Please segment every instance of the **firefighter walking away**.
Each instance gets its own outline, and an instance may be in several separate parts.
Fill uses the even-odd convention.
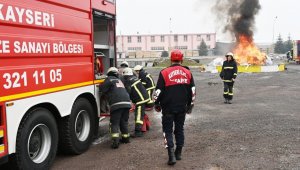
[[[233,94],[233,87],[235,80],[237,76],[237,65],[234,59],[234,57],[233,53],[230,52],[225,55],[226,59],[223,63],[222,70],[220,74],[220,76],[224,83],[224,91],[223,96],[225,100],[224,103],[228,104],[232,104]]]
[[[123,71],[125,86],[130,96],[131,101],[136,105],[135,112],[135,133],[130,136],[135,137],[142,137],[143,135],[142,129],[145,112],[145,105],[150,99],[148,94],[145,88],[137,77],[133,75],[133,72],[131,68],[125,68]]]
[[[120,79],[118,77],[118,69],[114,67],[112,67],[108,69],[107,73],[107,77],[104,82],[100,87],[100,93],[107,96],[110,107],[110,129],[112,141],[111,148],[115,149],[119,147],[119,143],[120,137],[119,131],[121,131],[121,142],[124,143],[129,143],[129,137],[130,137],[128,129],[129,109],[131,108],[131,104],[129,95],[126,90],[124,85]]]
[[[169,159],[168,161],[168,165],[174,165],[176,162],[176,160],[181,160],[181,155],[184,144],[184,125],[186,113],[191,113],[194,105],[195,96],[196,92],[195,87],[194,80],[191,72],[188,68],[181,65],[183,61],[183,53],[179,50],[175,50],[171,52],[171,61],[172,65],[168,68],[164,69],[160,72],[155,91],[154,95],[155,105],[155,110],[158,112],[162,111],[162,125],[163,131],[167,145]],[[176,149],[174,153],[174,149],[173,134],[174,132],[176,143]],[[173,130],[174,125],[175,129]]]

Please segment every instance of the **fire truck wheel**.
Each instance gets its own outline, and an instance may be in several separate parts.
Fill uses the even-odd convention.
[[[89,147],[92,142],[93,137],[95,128],[96,127],[95,122],[95,118],[96,118],[93,113],[94,113],[92,106],[88,100],[84,98],[80,98],[75,101],[75,102],[72,108],[71,114],[68,116],[62,119],[62,120],[59,127],[60,133],[59,132],[60,138],[60,142],[59,146],[61,151],[68,154],[80,154],[86,151]]]
[[[50,111],[46,109],[42,108],[36,108],[29,113],[22,121],[19,127],[17,136],[16,147],[16,158],[17,166],[21,169],[49,169],[56,155],[58,140],[58,132],[56,122]]]

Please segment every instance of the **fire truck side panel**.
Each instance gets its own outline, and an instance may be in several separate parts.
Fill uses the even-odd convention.
[[[74,102],[79,95],[85,93],[89,91],[92,92],[94,89],[94,85],[89,85],[91,86],[86,86],[69,90],[66,90],[61,92],[57,92],[49,94],[17,100],[11,102],[7,102],[7,104],[9,103],[13,103],[13,106],[9,107],[6,107],[6,110],[7,122],[11,122],[7,125],[7,133],[10,134],[17,134],[18,128],[21,121],[26,111],[27,111],[35,105],[33,104],[49,103],[55,106],[59,112],[62,117],[69,115]],[[8,142],[9,154],[14,153],[15,153],[16,139],[16,135],[9,135],[8,140]]]
[[[58,122],[55,122],[54,118],[63,117],[70,115],[70,117],[81,113],[73,110],[84,108],[86,111],[81,114],[96,121],[93,111],[97,108],[99,114],[99,105],[98,86],[94,84],[101,82],[95,81],[94,68],[94,54],[93,15],[92,9],[103,12],[103,17],[112,18],[116,11],[115,4],[115,0],[82,0],[78,1],[70,0],[0,0],[0,96],[0,118],[6,122],[0,125],[0,134],[5,138],[0,145],[0,151],[4,148],[4,152],[0,153],[0,158],[9,154],[16,153],[19,157],[23,157],[16,163],[21,167],[26,164],[28,169],[35,169],[35,163],[32,158],[27,162],[27,154],[18,154],[29,152],[24,146],[29,144],[33,140],[26,140],[27,133],[35,131],[37,129],[30,129],[33,125],[37,125],[34,120],[43,121],[43,126],[37,127],[45,134],[48,126],[53,137],[53,143],[51,155],[56,155],[57,136],[62,137],[68,142],[77,142],[76,148],[67,148],[74,153],[83,153],[91,142],[94,126],[87,133],[85,138],[83,135],[82,140],[68,138],[68,133],[74,132],[60,133],[55,128]],[[41,104],[49,104],[55,107],[59,114],[48,112],[46,107],[38,112],[31,112],[25,116],[30,109]],[[107,42],[99,45],[109,45],[115,49],[115,41],[110,40],[111,44]],[[53,156],[50,156],[43,162],[51,164]],[[84,94],[89,96],[89,100],[83,99],[76,100]],[[68,125],[67,119],[62,119],[59,124]],[[108,52],[107,59],[116,57]],[[115,25],[110,25],[112,31],[115,31]],[[75,101],[77,108],[72,110]],[[112,40],[116,34],[110,34]],[[83,141],[87,141],[87,146],[79,147],[85,145]],[[100,41],[104,38],[98,36]],[[90,100],[96,100],[96,102],[90,102]],[[47,141],[41,139],[41,143]],[[91,121],[91,125],[96,123]],[[104,30],[102,34],[106,34]]]

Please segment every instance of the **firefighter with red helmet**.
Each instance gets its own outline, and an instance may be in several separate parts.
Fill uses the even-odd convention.
[[[224,91],[223,96],[225,100],[224,103],[228,104],[232,104],[233,94],[233,87],[235,80],[237,76],[237,64],[234,59],[233,55],[234,54],[230,52],[225,55],[226,59],[223,63],[222,70],[220,74],[220,76],[224,83]]]
[[[131,135],[133,136],[131,137],[141,137],[143,136],[142,127],[144,123],[143,120],[144,120],[145,110],[145,105],[150,99],[148,94],[145,88],[142,83],[133,73],[132,69],[130,68],[125,68],[123,71],[124,83],[128,93],[129,93],[131,101],[135,104],[135,133]]]
[[[164,69],[160,72],[155,91],[154,95],[155,105],[155,110],[158,112],[162,111],[162,126],[167,145],[169,159],[168,161],[168,165],[174,165],[176,162],[176,160],[181,160],[181,155],[182,149],[184,145],[184,125],[186,113],[190,114],[194,105],[193,103],[195,99],[195,86],[193,77],[191,72],[188,68],[181,65],[183,61],[183,53],[179,50],[173,50],[171,53],[171,61],[172,65]],[[174,153],[174,150],[173,133],[174,133],[176,141],[176,149]],[[175,129],[173,130],[173,125],[175,125]]]
[[[118,77],[118,69],[114,67],[112,67],[108,69],[107,73],[107,77],[102,85],[101,85],[99,90],[102,95],[106,95],[107,96],[110,107],[110,129],[112,140],[111,148],[115,149],[119,147],[119,141],[120,137],[119,130],[121,131],[121,142],[124,143],[129,143],[129,137],[130,137],[128,129],[129,110],[131,107],[130,97],[126,90],[124,85],[120,79]]]

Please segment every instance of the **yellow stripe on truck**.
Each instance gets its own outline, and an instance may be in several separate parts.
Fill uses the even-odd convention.
[[[0,153],[2,153],[6,150],[5,149],[4,145],[0,145]]]
[[[23,93],[11,95],[9,96],[5,96],[0,98],[0,102],[2,102],[14,100],[22,98],[30,97],[44,94],[56,92],[64,90],[66,90],[80,87],[94,84],[94,82],[93,81],[90,81],[86,82],[74,84],[58,87],[46,89],[35,91]]]
[[[0,138],[4,137],[4,131],[2,130],[0,130]]]

